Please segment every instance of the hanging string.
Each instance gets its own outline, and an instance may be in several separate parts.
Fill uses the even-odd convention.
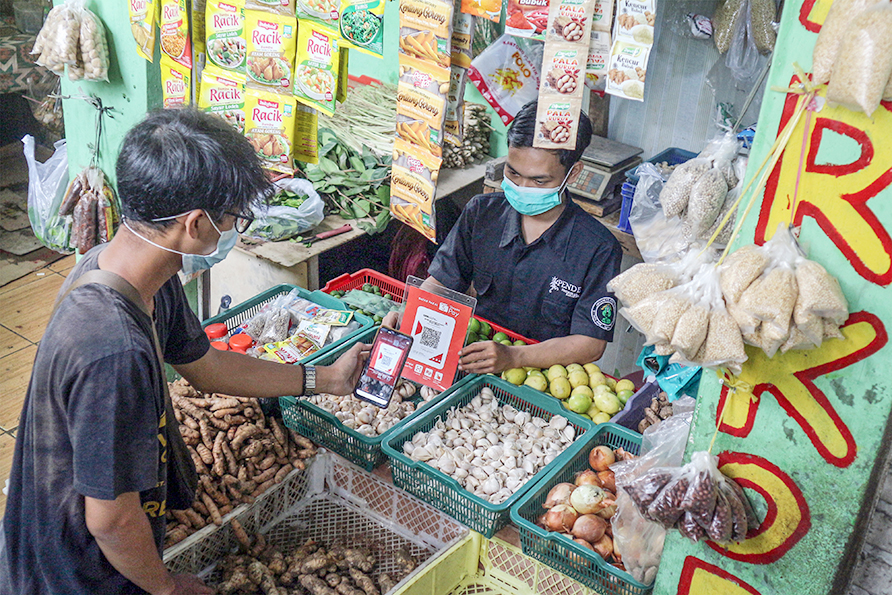
[[[716,373],[723,385],[728,388],[725,399],[719,412],[715,430],[709,446],[708,451],[710,455],[720,430],[729,401],[738,396],[745,396],[753,402],[758,402],[758,397],[753,393],[754,387],[750,384],[741,380],[727,371],[717,370]]]
[[[91,151],[90,167],[98,167],[99,151],[103,128],[103,120],[105,116],[114,119],[115,108],[111,106],[104,106],[101,98],[94,95],[62,95],[58,93],[51,93],[47,97],[66,100],[71,99],[79,99],[93,106],[97,111],[96,117],[94,142],[87,145]]]

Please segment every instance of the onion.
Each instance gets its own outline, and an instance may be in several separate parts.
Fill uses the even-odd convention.
[[[597,541],[593,543],[593,550],[597,553],[605,560],[613,554],[613,542],[611,538],[605,534]]]
[[[576,488],[574,484],[565,482],[555,485],[549,492],[545,502],[543,505],[544,508],[549,509],[559,504],[567,504],[571,494]]]
[[[549,510],[546,514],[545,520],[546,528],[551,531],[560,532],[569,532],[576,521],[579,513],[570,506],[565,504],[558,504]]]
[[[592,551],[594,551],[594,549],[592,545],[587,540],[577,538],[573,540],[573,541]]]
[[[600,502],[601,509],[594,514],[606,520],[610,520],[616,512],[617,507],[616,504],[616,496],[605,488],[604,495],[604,499]]]
[[[570,504],[579,514],[594,514],[602,508],[601,503],[604,498],[605,494],[603,489],[599,487],[590,485],[584,485],[573,491],[570,496]]]
[[[597,473],[591,470],[586,470],[581,472],[576,476],[575,483],[576,486],[589,485],[601,486],[602,484]]]
[[[547,528],[545,522],[547,512],[544,512],[537,518],[536,523],[539,526],[543,528]]]
[[[589,463],[593,470],[600,472],[607,470],[609,466],[614,463],[616,458],[614,453],[608,446],[600,445],[592,449],[589,455]]]
[[[601,485],[604,489],[615,493],[616,491],[615,475],[612,470],[608,469],[597,473],[598,480],[599,480]]]
[[[579,516],[574,524],[572,530],[573,536],[591,543],[597,542],[605,533],[608,524],[605,520],[594,515],[588,514]]]

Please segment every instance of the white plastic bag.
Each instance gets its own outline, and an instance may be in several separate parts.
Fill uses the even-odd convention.
[[[39,163],[35,157],[34,137],[26,135],[22,140],[29,173],[28,198],[28,209],[29,219],[35,236],[44,246],[61,253],[70,253],[69,242],[70,222],[59,215],[59,210],[68,181],[68,165],[66,140],[62,139],[54,144],[55,150],[52,156],[44,163]]]
[[[645,162],[638,167],[639,180],[635,190],[635,194],[629,217],[629,222],[643,260],[648,263],[656,263],[675,260],[688,244],[682,235],[681,220],[677,218],[666,219],[660,201],[660,195],[666,180],[655,165]]]
[[[286,240],[296,237],[318,225],[324,219],[324,202],[308,180],[296,178],[287,178],[276,182],[276,187],[307,195],[307,199],[297,208],[285,206],[265,206],[257,210],[255,219],[244,235],[256,238],[272,241]]]

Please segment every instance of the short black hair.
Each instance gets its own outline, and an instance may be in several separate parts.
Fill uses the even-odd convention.
[[[154,111],[126,134],[116,164],[117,186],[123,217],[156,228],[166,227],[166,223],[151,223],[156,219],[177,215],[195,209],[203,209],[222,217],[222,212],[244,213],[254,204],[267,199],[273,188],[263,170],[259,159],[249,141],[222,119],[191,108]]]
[[[526,104],[518,111],[507,132],[507,145],[512,148],[533,147],[536,128],[536,119],[538,104],[535,100]],[[546,149],[557,155],[561,164],[568,170],[580,159],[584,151],[590,144],[593,132],[591,123],[586,113],[582,111],[577,129],[576,144],[575,149],[571,150],[563,149]]]

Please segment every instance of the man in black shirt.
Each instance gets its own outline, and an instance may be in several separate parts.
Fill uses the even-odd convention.
[[[0,592],[19,595],[148,593],[160,595],[213,592],[194,576],[169,574],[161,560],[168,498],[168,438],[177,425],[165,416],[164,374],[155,351],[152,327],[154,321],[164,359],[200,390],[255,397],[301,394],[314,387],[319,391],[348,395],[357,380],[366,349],[357,345],[331,366],[315,369],[281,365],[211,348],[197,318],[188,307],[177,272],[205,269],[225,257],[249,217],[251,204],[269,193],[270,187],[250,143],[223,121],[192,110],[172,110],[152,114],[130,131],[123,142],[116,169],[124,223],[111,242],[90,250],[71,272],[62,291],[84,273],[98,269],[117,274],[134,287],[142,304],[132,302],[113,288],[94,283],[74,288],[60,303],[48,325],[37,353],[17,435],[7,504],[0,539]]]
[[[541,343],[527,346],[509,346],[490,341],[471,343],[461,351],[460,368],[471,373],[498,373],[506,369],[527,366],[544,368],[555,364],[584,363],[598,360],[612,337],[616,313],[616,300],[606,289],[606,283],[620,272],[621,246],[609,231],[572,201],[566,188],[583,170],[579,159],[591,141],[592,131],[587,115],[581,114],[575,150],[549,150],[533,148],[537,106],[534,101],[521,108],[508,131],[508,153],[502,185],[504,192],[479,195],[470,201],[430,265],[427,283],[441,285],[465,293],[472,284],[477,296],[478,315]]]

